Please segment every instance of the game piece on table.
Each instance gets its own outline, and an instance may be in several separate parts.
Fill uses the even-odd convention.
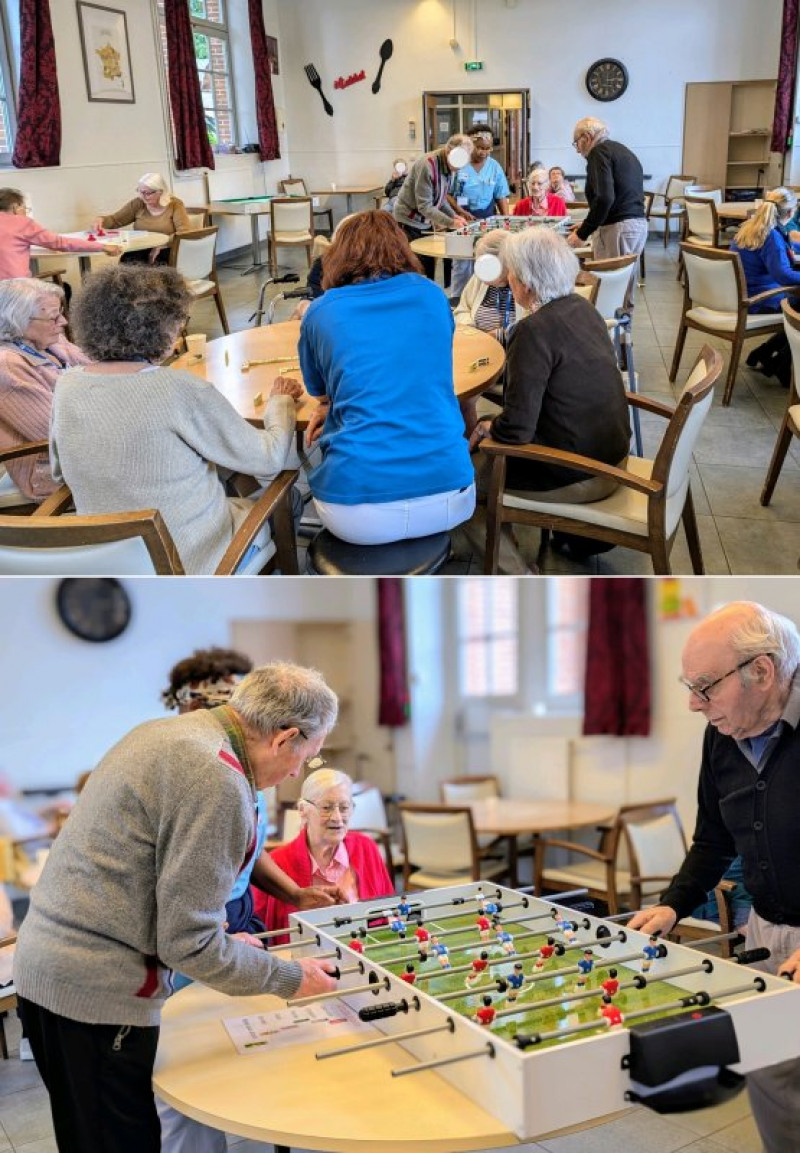
[[[478,958],[473,959],[471,965],[471,971],[465,979],[465,986],[469,987],[476,982],[488,967],[488,952],[482,951]]]
[[[402,917],[408,918],[411,912],[411,905],[405,893],[402,893],[396,909]]]
[[[604,994],[598,1011],[599,1015],[603,1017],[609,1027],[620,1025],[624,1022],[621,1010],[611,1000],[610,996]]]
[[[642,972],[648,972],[654,960],[658,958],[659,954],[659,944],[657,935],[651,935],[649,939],[648,945],[644,946],[642,950],[644,957],[641,967]]]
[[[492,1006],[492,997],[487,994],[482,997],[483,1005],[475,1013],[473,1019],[483,1026],[488,1027],[492,1024],[496,1015],[496,1011]]]
[[[488,940],[492,925],[489,917],[482,913],[476,918],[476,924],[479,930],[481,940]]]
[[[514,1002],[524,982],[524,972],[522,962],[516,962],[511,973],[507,974],[504,979],[508,986],[509,991],[507,997],[508,1002]]]
[[[447,945],[439,941],[435,935],[430,938],[430,951],[436,957],[439,964],[442,968],[451,968],[451,963],[449,957],[449,951]]]
[[[584,988],[594,965],[594,960],[592,952],[589,948],[583,951],[583,957],[577,961],[577,967],[579,971],[576,981],[576,988],[580,989]]]
[[[496,934],[496,943],[500,945],[504,953],[508,955],[513,955],[515,951],[513,935],[503,928],[498,928]]]
[[[601,983],[601,987],[608,997],[612,997],[618,992],[620,983],[618,979],[618,973],[617,969],[612,967],[608,971],[608,976],[606,980]]]
[[[567,941],[571,943],[575,939],[577,931],[577,923],[569,919],[563,914],[556,916],[555,924],[557,929],[561,932]]]
[[[352,950],[362,955],[364,948],[362,940],[359,938],[359,934],[357,930],[353,930],[350,935],[351,939],[349,945]]]
[[[396,912],[393,912],[388,915],[388,925],[391,931],[397,934],[401,938],[405,938],[406,932],[406,924],[402,917]]]
[[[480,900],[480,908],[482,912],[491,916],[499,915],[502,911],[502,905],[495,899],[482,897]],[[488,358],[482,358],[485,360],[488,362]]]
[[[258,392],[253,399],[253,403],[254,407],[261,407],[264,403],[264,398],[262,393]]]
[[[555,941],[553,937],[547,937],[546,942],[538,951],[538,958],[534,965],[534,969],[541,969],[547,960],[551,959],[555,951]]]
[[[96,233],[97,237],[102,237],[106,235],[106,233],[102,226],[97,228]]]
[[[96,241],[97,237],[94,233],[90,232],[87,236],[87,240],[90,241]]]
[[[414,933],[414,935],[417,941],[420,959],[423,961],[427,960],[430,946],[430,932],[420,923]]]
[[[400,974],[400,979],[412,985],[416,982],[416,973],[415,966],[410,962],[406,964],[405,972]]]

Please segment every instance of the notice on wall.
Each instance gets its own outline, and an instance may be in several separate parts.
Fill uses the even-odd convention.
[[[238,1054],[243,1056],[262,1051],[266,1048],[274,1049],[298,1044],[319,1043],[341,1036],[376,1032],[374,1026],[361,1022],[356,1012],[338,999],[332,1002],[300,1006],[237,1018],[224,1019],[223,1023]]]

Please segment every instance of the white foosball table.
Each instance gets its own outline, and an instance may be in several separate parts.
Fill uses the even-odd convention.
[[[573,223],[569,216],[562,217],[540,216],[512,216],[495,215],[473,221],[455,230],[447,231],[444,235],[444,255],[448,257],[457,257],[465,259],[474,259],[474,247],[480,237],[494,231],[500,230],[511,234],[526,230],[532,227],[546,227],[565,235],[571,230]]]

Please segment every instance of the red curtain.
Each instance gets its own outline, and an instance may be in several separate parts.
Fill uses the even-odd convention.
[[[275,111],[270,66],[267,49],[266,35],[261,0],[249,0],[249,15],[255,83],[256,112],[258,133],[259,153],[261,161],[280,159],[279,139]]]
[[[409,718],[409,696],[406,659],[406,645],[403,591],[403,581],[398,578],[384,578],[378,580],[378,618],[380,673],[380,700],[378,724],[397,727],[406,724]]]
[[[590,590],[583,733],[589,735],[648,736],[650,731],[651,694],[646,582],[643,578],[592,578]]]
[[[50,16],[49,0],[19,0],[21,48],[17,130],[12,161],[16,168],[26,168],[56,166],[60,165],[61,131],[61,115],[55,49]]]
[[[164,4],[168,66],[168,85],[175,140],[175,166],[179,170],[201,167],[215,168],[214,156],[208,139],[191,27],[188,0],[165,0]]]
[[[798,53],[798,9],[800,0],[784,0],[779,67],[771,145],[771,150],[783,154],[790,148],[792,130],[794,92]]]

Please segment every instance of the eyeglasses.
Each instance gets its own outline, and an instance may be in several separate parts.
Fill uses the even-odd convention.
[[[573,139],[572,143],[573,147],[578,148],[580,142],[587,133],[581,133]]]
[[[315,771],[327,765],[327,761],[320,753],[305,759],[303,763],[306,771]],[[298,735],[305,741],[309,740],[308,735],[301,729],[295,725],[293,726],[282,726],[284,731],[289,728],[297,728]]]
[[[756,660],[761,656],[770,656],[770,654],[759,654],[743,661],[718,678],[706,685],[702,686],[688,680],[682,677],[679,678],[680,683],[696,696],[707,704],[711,702],[710,691],[722,682]]]
[[[64,318],[64,313],[60,311],[54,316],[46,315],[32,316],[31,320],[48,322],[51,323],[56,323]]]
[[[348,820],[352,813],[354,806],[353,802],[336,802],[319,805],[314,802],[309,800],[307,803],[311,804],[320,814],[324,819],[328,819],[333,816],[334,812],[338,811],[344,820]]]
[[[139,196],[144,198],[154,196],[160,196],[161,194],[160,190],[156,189],[142,188],[137,188],[137,193]]]

